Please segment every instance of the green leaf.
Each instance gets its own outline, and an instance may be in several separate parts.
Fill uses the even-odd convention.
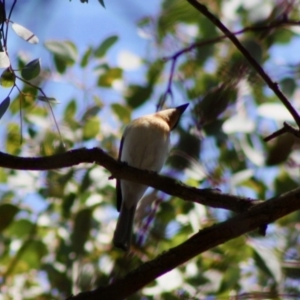
[[[297,85],[294,78],[288,77],[286,77],[280,81],[281,89],[282,87],[282,92],[289,97],[291,97],[294,93],[297,87]]]
[[[127,106],[122,105],[118,103],[115,103],[111,105],[111,107],[114,113],[118,116],[119,120],[126,124],[129,123],[131,116],[131,112],[128,108]]]
[[[1,86],[6,87],[12,87],[15,83],[15,74],[8,69],[6,69],[6,71],[5,69],[1,75],[0,82]]]
[[[54,104],[58,104],[61,102],[57,101],[57,99],[53,97],[49,97],[40,95],[36,97],[38,98],[37,99],[44,102],[49,102]]]
[[[69,65],[70,66],[71,66],[76,62],[77,58],[77,49],[74,43],[73,43],[69,41],[49,41],[45,43],[45,47],[54,55],[54,61],[58,72],[63,73]]]
[[[6,183],[7,181],[8,175],[6,171],[2,168],[0,170],[0,182],[2,183]]]
[[[111,48],[118,40],[118,36],[114,35],[105,39],[98,47],[95,51],[95,53],[94,53],[97,58],[101,58],[105,55],[109,48]]]
[[[57,70],[60,74],[63,74],[66,70],[68,66],[68,65],[65,60],[55,55],[54,56],[54,60],[55,66]]]
[[[72,241],[72,245],[74,252],[78,255],[82,254],[84,250],[84,246],[87,239],[88,238],[91,226],[91,220],[92,210],[89,208],[85,208],[77,213],[75,217],[75,222],[73,232],[71,237]]]
[[[291,134],[290,133],[286,133],[279,136],[273,141],[268,146],[268,154],[265,162],[267,166],[272,166],[277,165],[283,163],[287,160],[291,153],[293,149],[294,145],[296,141],[295,137]]]
[[[10,62],[9,58],[6,53],[6,52],[1,51],[0,54],[0,68],[8,68],[10,66]]]
[[[92,48],[90,47],[89,47],[84,54],[82,58],[80,64],[82,68],[83,66],[83,68],[87,66],[89,59],[91,56],[93,52]]]
[[[6,147],[6,151],[11,154],[15,155],[19,154],[21,149],[20,144],[20,129],[18,124],[14,123],[9,123],[7,127]]]
[[[40,59],[34,59],[34,60],[30,62],[21,70],[21,74],[24,79],[29,80],[30,80],[37,77],[40,73],[41,68]]]
[[[98,105],[94,105],[90,107],[88,107],[82,116],[81,120],[86,122],[88,120],[93,117],[94,117],[98,114],[101,109],[103,105],[104,104],[96,104]]]
[[[112,84],[114,80],[120,79],[122,78],[123,70],[120,68],[110,68],[110,69],[100,76],[98,80],[98,85],[104,87],[111,87]]]
[[[28,231],[29,233],[32,229],[33,225],[29,220],[25,219],[21,219],[14,221],[6,230],[8,235],[13,236],[19,238],[23,238],[23,237],[28,235]]]
[[[164,67],[164,62],[160,59],[151,64],[147,73],[147,77],[149,85],[154,85],[157,81]]]
[[[240,276],[240,269],[236,266],[230,266],[232,267],[228,268],[224,274],[220,287],[218,293],[224,293],[229,291],[237,287]]]
[[[126,100],[128,104],[129,105],[133,108],[136,108],[140,106],[146,102],[150,97],[152,93],[154,87],[150,86],[130,85],[126,94]]]
[[[78,193],[71,193],[66,196],[64,196],[63,201],[61,208],[62,214],[64,218],[69,218],[71,213],[71,209],[73,205],[76,201],[77,198],[78,200]]]
[[[190,5],[187,2],[179,0],[175,0],[171,1],[163,1],[163,10],[158,21],[158,33],[160,38],[164,38],[165,35],[175,32],[175,28],[178,23],[186,23],[190,24],[194,22],[199,22],[199,14],[197,10],[196,10]]]
[[[0,107],[0,119],[1,119],[7,110],[10,104],[10,97],[7,97],[1,102]]]
[[[26,41],[32,44],[37,44],[39,41],[38,37],[33,33],[29,30],[21,25],[17,24],[18,23],[13,23],[12,26],[12,28],[16,34]]]
[[[83,138],[84,140],[88,140],[96,137],[99,132],[100,128],[100,122],[99,118],[95,116],[95,117],[90,118],[84,125],[83,130]]]
[[[268,249],[267,247],[261,246],[254,244],[252,244],[253,254],[253,258],[258,268],[267,275],[267,276],[273,278],[279,285],[281,278],[282,280],[282,271],[280,259],[274,250],[275,249]]]
[[[42,262],[42,258],[46,255],[48,251],[46,245],[42,242],[37,240],[33,240],[27,245],[22,254],[22,259],[20,262],[21,266],[20,267],[20,271],[26,272],[26,270],[39,268]]]
[[[47,41],[46,43],[45,41],[45,46],[52,54],[56,55],[61,58],[72,64],[77,60],[77,49],[74,43],[73,43],[69,41]]]
[[[260,43],[255,39],[247,39],[243,41],[242,42],[243,46],[246,48],[251,55],[258,63],[262,63],[263,59],[263,49],[261,43]]]
[[[104,9],[105,7],[105,5],[103,0],[98,0],[100,4],[101,4]]]
[[[0,207],[0,232],[2,232],[5,228],[9,226],[13,220],[15,216],[19,211],[19,208],[16,206],[12,204],[8,204],[1,204]]]
[[[74,120],[75,114],[77,109],[77,105],[75,100],[71,100],[66,107],[64,113],[64,119],[65,119],[69,122]]]

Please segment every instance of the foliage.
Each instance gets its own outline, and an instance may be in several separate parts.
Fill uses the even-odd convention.
[[[0,120],[7,116],[9,120],[5,126],[5,153],[22,156],[48,156],[84,146],[89,147],[96,144],[112,156],[116,158],[122,130],[137,109],[142,108],[152,113],[149,102],[159,107],[190,102],[192,109],[185,116],[173,136],[174,146],[163,173],[182,181],[190,186],[219,188],[223,192],[251,198],[266,200],[299,187],[299,141],[289,132],[267,143],[264,139],[281,127],[283,121],[290,121],[290,114],[284,114],[285,106],[268,88],[264,80],[229,39],[222,35],[215,25],[185,0],[163,0],[157,16],[146,16],[137,23],[139,30],[152,36],[150,53],[140,57],[144,67],[140,71],[146,82],[127,81],[126,69],[110,64],[105,58],[118,43],[121,37],[114,35],[107,37],[97,46],[87,44],[83,54],[72,40],[54,40],[45,41],[45,50],[51,55],[53,69],[42,65],[39,57],[25,62],[20,52],[16,59],[10,55],[9,41],[11,32],[8,27],[33,46],[40,41],[30,30],[11,20],[14,7],[5,7],[6,12],[1,21],[0,84],[2,89],[9,88],[7,95],[0,103]],[[114,180],[109,180],[110,173],[103,168],[93,164],[82,164],[65,169],[36,172],[7,169],[0,169],[1,190],[0,211],[0,270],[2,299],[49,299],[65,297],[106,285],[156,257],[163,252],[183,242],[194,233],[232,217],[233,213],[200,205],[158,192],[151,192],[137,213],[133,252],[127,255],[113,248],[111,242],[116,221]],[[288,294],[299,295],[299,212],[295,212],[268,226],[265,238],[254,232],[229,241],[207,251],[136,292],[129,299],[197,299],[229,297],[244,298],[258,297],[273,298]],[[233,8],[233,1],[200,1],[231,30],[250,54],[279,86],[294,106],[298,103],[299,66],[297,60],[279,66],[271,51],[279,46],[287,51],[298,51],[289,45],[298,38],[298,26],[299,6],[297,1],[261,1],[265,4],[243,1]],[[66,77],[76,68],[93,75],[93,89],[88,91],[92,103],[86,104],[79,98],[63,99],[64,107],[54,116],[52,106],[57,100],[44,92],[43,87],[50,76]],[[101,96],[107,92],[117,93],[119,100],[111,103]],[[57,120],[56,130],[49,126],[48,114]],[[126,82],[124,89],[115,91],[118,82]],[[47,103],[47,111],[42,107],[40,101]],[[19,123],[14,116],[19,114],[22,118]],[[18,96],[12,97],[13,91],[18,91]]]

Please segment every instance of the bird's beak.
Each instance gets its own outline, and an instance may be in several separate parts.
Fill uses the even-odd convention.
[[[176,107],[176,110],[180,112],[180,115],[184,112],[189,105],[189,103],[185,103],[187,104],[184,104],[180,106]]]

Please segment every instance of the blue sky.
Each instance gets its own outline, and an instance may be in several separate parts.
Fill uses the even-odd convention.
[[[145,53],[149,42],[138,35],[136,23],[143,15],[155,14],[158,10],[160,1],[156,0],[145,6],[142,2],[130,0],[126,2],[126,6],[120,1],[106,0],[106,10],[95,0],[90,0],[88,4],[82,3],[78,0],[69,1],[56,0],[46,1],[34,0],[22,1],[18,0],[10,20],[27,28],[37,35],[40,42],[36,45],[30,44],[23,40],[10,29],[8,40],[8,49],[13,66],[17,55],[21,51],[29,61],[36,58],[41,58],[42,65],[53,69],[51,56],[44,46],[44,42],[50,40],[69,40],[76,44],[80,58],[89,45],[97,46],[106,38],[112,35],[119,35],[119,40],[109,53],[107,59],[111,65],[117,65],[120,52],[128,51],[139,56]],[[71,97],[84,99],[83,92],[74,87],[72,81],[74,77],[55,80],[50,80],[43,88],[49,96],[57,98],[61,103],[54,107],[56,117],[59,124],[59,113]],[[5,134],[6,126],[11,120],[19,123],[19,115],[12,116],[7,112],[0,121],[0,135]],[[75,66],[71,76],[79,76],[74,79],[80,82],[92,78],[93,74],[89,74],[86,78],[81,69]],[[27,198],[22,200],[34,201],[35,209],[41,208],[37,197],[27,190]],[[31,175],[27,172],[20,172],[20,181],[26,185]],[[101,96],[109,103],[120,99],[115,96],[105,95],[105,91]],[[8,95],[9,89],[0,88],[0,102]],[[13,0],[6,0],[6,4],[9,8]],[[50,117],[47,121],[56,130]],[[0,145],[3,150],[5,141],[1,140]],[[39,176],[35,171],[32,176]],[[17,94],[16,90],[11,99]],[[13,185],[19,185],[15,181]],[[38,105],[45,105],[43,102]]]
[[[31,0],[27,1],[17,1],[11,20],[24,26],[29,29],[37,35],[40,41],[37,45],[29,44],[17,36],[10,29],[8,48],[12,62],[16,57],[16,53],[22,52],[27,57],[29,61],[36,58],[41,58],[42,66],[51,66],[52,63],[50,54],[43,46],[45,41],[52,40],[70,40],[75,44],[79,52],[80,58],[89,45],[97,46],[106,38],[112,35],[118,35],[119,39],[116,45],[109,51],[107,59],[111,65],[116,65],[121,52],[126,51],[140,56],[144,54],[150,42],[140,37],[137,31],[136,23],[142,16],[149,15],[155,15],[158,11],[160,0],[152,1],[145,6],[142,2],[130,0],[126,2],[126,6],[120,1],[106,1],[106,10],[101,6],[97,0],[90,0],[89,3],[82,3],[78,0],[69,1],[55,0],[47,1]],[[64,79],[57,85],[52,85],[50,80],[45,88],[46,92],[53,93],[48,95],[56,97],[60,100],[68,100],[73,94],[77,96],[78,91],[72,90],[72,83],[68,82],[65,86],[61,84],[65,81]],[[7,95],[8,90],[0,89],[0,99],[4,99]],[[75,76],[84,76],[80,70]],[[14,1],[6,1],[7,7]],[[132,76],[138,79],[138,75],[132,72]],[[80,69],[75,67],[74,72]],[[78,78],[79,83],[83,78]]]

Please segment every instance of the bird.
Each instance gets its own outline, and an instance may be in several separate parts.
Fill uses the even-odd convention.
[[[124,131],[120,144],[118,160],[136,168],[158,172],[162,169],[168,154],[170,139],[170,133],[177,125],[181,116],[189,105],[189,102],[174,108],[165,109],[155,113],[143,116],[134,120],[128,124]],[[143,196],[148,186],[131,181],[117,179],[116,185],[117,203],[117,210],[120,212],[113,238],[113,243],[115,247],[127,251],[130,249],[133,229],[134,218],[137,205]]]

